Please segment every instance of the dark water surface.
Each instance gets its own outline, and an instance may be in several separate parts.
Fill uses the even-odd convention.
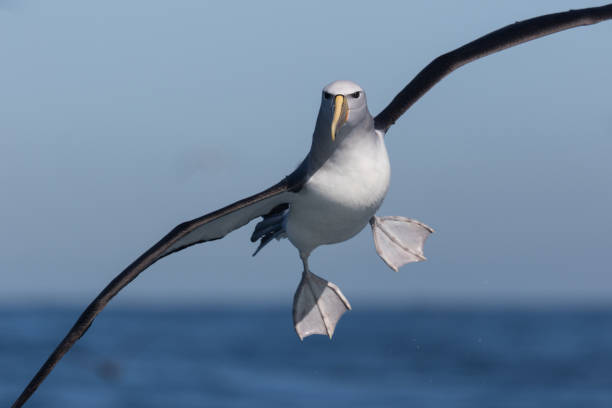
[[[483,306],[466,308],[362,308],[349,313],[342,319],[332,341],[322,336],[310,337],[301,343],[293,331],[289,308],[224,309],[202,308],[150,310],[115,307],[103,312],[89,331],[63,359],[27,405],[31,407],[421,407],[612,407],[612,308],[594,308],[577,310],[492,308]],[[73,323],[81,310],[0,308],[0,407],[8,407]]]

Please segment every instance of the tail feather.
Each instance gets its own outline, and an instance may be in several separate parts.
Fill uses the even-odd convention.
[[[284,230],[280,229],[278,230],[274,230],[261,236],[260,244],[259,245],[252,255],[253,256],[254,256],[273,239],[277,239],[278,240],[287,236]]]
[[[286,224],[286,217],[287,213],[286,208],[282,208],[277,211],[274,210],[267,215],[263,216],[263,220],[257,224],[250,239],[252,243],[260,239],[260,244],[253,254],[254,256],[273,239],[277,239],[278,240],[286,237],[286,232],[285,228]]]

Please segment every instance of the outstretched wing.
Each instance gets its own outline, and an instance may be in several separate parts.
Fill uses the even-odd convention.
[[[158,260],[170,254],[196,244],[221,238],[230,232],[246,224],[254,218],[267,214],[278,206],[287,204],[290,200],[290,195],[300,190],[304,182],[304,166],[300,166],[297,170],[277,184],[257,194],[190,221],[185,222],[179,225],[143,254],[110,282],[90,304],[34,377],[13,405],[13,408],[21,407],[34,392],[63,356],[88,329],[95,318],[112,298],[143,271]]]
[[[479,38],[450,52],[436,58],[421,71],[392,101],[382,112],[375,117],[375,128],[385,133],[399,118],[404,113],[439,81],[456,69],[470,62],[485,56],[528,41],[574,27],[598,23],[605,20],[612,19],[612,3],[604,6],[574,10],[558,13],[545,15],[509,25]]]

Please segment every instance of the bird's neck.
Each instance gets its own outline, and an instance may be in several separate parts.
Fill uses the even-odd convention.
[[[375,142],[377,137],[374,128],[374,120],[368,112],[362,120],[355,124],[347,123],[339,129],[334,140],[331,139],[331,126],[329,118],[324,117],[320,113],[316,124],[309,156],[309,166],[311,174],[327,162],[332,155],[340,150],[358,146],[370,142]]]

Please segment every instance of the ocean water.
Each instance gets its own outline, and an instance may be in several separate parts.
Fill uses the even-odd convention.
[[[90,330],[64,358],[25,406],[34,407],[424,407],[612,407],[612,308],[556,309],[555,308],[448,307],[362,308],[350,312],[340,321],[333,340],[318,335],[300,341],[293,331],[289,307],[264,307],[237,309],[203,307],[157,310],[111,307],[100,315]],[[0,408],[9,406],[78,316],[79,309],[4,308],[0,312]]]

